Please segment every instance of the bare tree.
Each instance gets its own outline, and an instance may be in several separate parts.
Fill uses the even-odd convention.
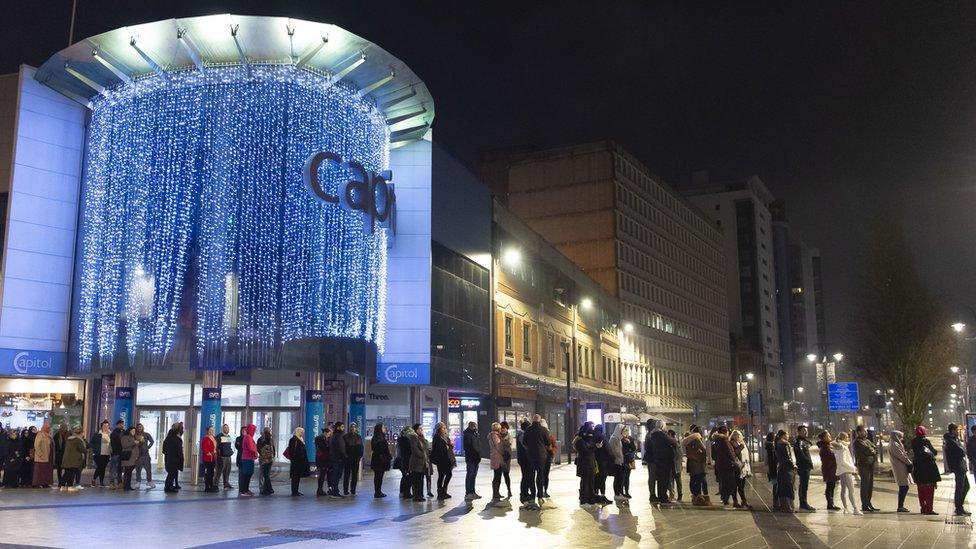
[[[857,327],[858,346],[855,352],[856,364],[877,381],[895,390],[897,404],[894,408],[905,430],[909,432],[924,421],[927,405],[951,384],[950,366],[958,355],[958,342],[951,330],[947,316],[918,274],[901,223],[891,214],[882,214],[873,223],[870,247],[861,294],[861,304]]]

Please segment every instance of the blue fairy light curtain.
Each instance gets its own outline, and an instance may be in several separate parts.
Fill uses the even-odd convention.
[[[253,67],[250,79],[239,66],[168,74],[167,79],[153,77],[111,90],[93,103],[83,193],[83,233],[79,263],[80,282],[75,325],[80,367],[84,368],[94,360],[163,361],[177,338],[189,333],[198,361],[223,360],[230,345],[249,367],[267,366],[275,349],[289,340],[317,337],[356,338],[374,342],[382,349],[385,310],[386,232],[365,230],[358,214],[311,199],[303,187],[302,168],[306,158],[317,150],[329,150],[374,170],[387,168],[389,135],[383,115],[346,86],[288,66]],[[333,191],[348,175],[333,163],[324,164],[320,177]]]

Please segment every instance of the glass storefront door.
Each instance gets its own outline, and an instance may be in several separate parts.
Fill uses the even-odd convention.
[[[139,409],[139,422],[143,425],[146,432],[153,436],[155,442],[150,452],[150,459],[154,469],[159,470],[163,469],[164,459],[162,451],[164,440],[172,425],[178,422],[183,422],[185,427],[186,410],[163,410]],[[188,450],[186,437],[184,435],[184,451]]]
[[[282,456],[295,430],[299,425],[299,412],[295,410],[251,410],[257,430],[254,437],[260,437],[264,427],[270,427],[276,444],[276,461],[281,462],[288,461]],[[311,444],[317,434],[305,434],[306,444]]]

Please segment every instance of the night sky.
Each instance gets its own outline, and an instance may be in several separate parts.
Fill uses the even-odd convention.
[[[484,1],[147,2],[79,0],[76,40],[126,25],[168,18],[221,13],[286,16],[334,23],[383,47],[406,62],[428,84],[436,104],[435,140],[474,169],[483,150],[512,146],[550,146],[613,137],[676,187],[690,180],[692,171],[708,169],[714,182],[758,174],[777,197],[785,199],[794,230],[823,253],[829,347],[852,353],[850,337],[869,219],[882,207],[901,214],[923,275],[951,311],[976,326],[968,307],[976,307],[971,235],[976,234],[976,217],[970,214],[976,191],[976,4],[968,2],[772,2],[767,4],[627,1],[598,2]],[[67,44],[71,1],[38,0],[6,4],[0,43],[0,72],[13,72],[21,62],[36,66]]]

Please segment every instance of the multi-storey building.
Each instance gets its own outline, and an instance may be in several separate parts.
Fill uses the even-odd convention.
[[[722,414],[732,409],[732,395],[724,250],[721,230],[628,153],[612,142],[598,142],[535,152],[499,154],[488,158],[484,167],[486,178],[510,209],[620,301],[622,325],[618,335],[622,390],[643,400],[650,411],[671,414],[692,420]]]
[[[783,397],[783,373],[780,361],[780,347],[778,325],[772,219],[769,206],[773,201],[772,195],[757,176],[744,181],[720,185],[710,184],[706,178],[700,177],[682,193],[713,220],[723,232],[722,247],[726,264],[723,269],[728,296],[730,325],[733,337],[736,358],[733,370],[737,378],[753,372],[757,383],[767,405],[769,419],[774,422],[779,419]]]

